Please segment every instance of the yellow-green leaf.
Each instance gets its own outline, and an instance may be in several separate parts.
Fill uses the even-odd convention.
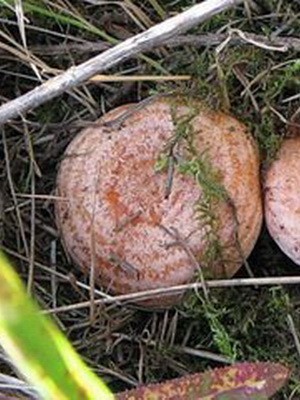
[[[113,400],[114,396],[105,385],[83,362],[68,341],[49,318],[40,314],[37,305],[28,297],[19,277],[10,265],[5,257],[0,252],[0,343],[22,373],[36,388],[44,399],[55,400]]]

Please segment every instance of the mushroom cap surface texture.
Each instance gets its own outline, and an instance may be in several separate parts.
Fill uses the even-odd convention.
[[[266,174],[264,186],[264,190],[265,214],[267,227],[272,237],[284,253],[296,263],[300,265],[300,173],[300,137],[295,137],[284,140],[276,159],[271,165]]]
[[[230,277],[237,271],[252,250],[260,231],[262,219],[261,193],[259,179],[259,159],[255,143],[244,125],[231,116],[210,110],[198,101],[179,97],[152,100],[138,105],[133,104],[120,107],[108,113],[91,126],[79,133],[67,148],[57,177],[57,194],[67,201],[57,201],[55,209],[57,222],[66,249],[78,266],[87,273],[93,265],[97,284],[117,294],[123,294],[188,283],[199,278],[199,268],[207,278]],[[182,295],[164,295],[136,303],[149,307],[164,308],[180,302]]]

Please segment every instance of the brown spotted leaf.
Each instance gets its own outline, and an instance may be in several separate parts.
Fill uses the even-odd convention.
[[[116,400],[261,400],[269,399],[275,392],[281,388],[288,378],[290,373],[289,369],[280,364],[263,362],[257,363],[239,363],[223,368],[214,369],[203,373],[199,373],[172,380],[166,381],[160,384],[152,384],[128,391],[120,393],[116,395]]]

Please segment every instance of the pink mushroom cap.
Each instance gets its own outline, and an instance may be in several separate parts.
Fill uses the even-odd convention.
[[[276,158],[267,172],[265,180],[264,189],[265,194],[264,199],[266,224],[271,235],[283,252],[297,264],[300,265],[300,137],[285,139]]]
[[[97,284],[115,294],[124,294],[187,283],[197,279],[200,269],[207,278],[230,277],[238,270],[253,248],[260,231],[262,219],[261,193],[259,179],[259,161],[257,148],[245,125],[226,114],[209,110],[196,100],[163,98],[147,102],[141,105],[127,105],[115,109],[78,134],[68,147],[61,163],[57,179],[57,194],[68,201],[56,201],[56,218],[66,250],[77,265],[87,273],[94,267]],[[183,295],[163,295],[138,302],[144,306],[162,308],[177,304]],[[226,194],[225,198],[213,199],[210,205],[207,201],[207,191],[214,184]],[[210,249],[214,240],[222,250],[218,258],[212,261]],[[184,172],[182,166],[191,166],[194,161],[196,166],[203,166],[205,172]],[[203,205],[213,210],[213,228],[203,213]],[[205,182],[207,169],[212,171],[217,182]],[[158,163],[163,160],[167,161],[165,168],[158,171]],[[187,137],[174,140],[179,134]]]

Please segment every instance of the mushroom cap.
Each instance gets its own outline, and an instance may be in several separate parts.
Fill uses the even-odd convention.
[[[256,146],[245,126],[234,118],[223,113],[209,110],[196,100],[163,98],[138,105],[122,106],[110,112],[77,135],[67,148],[57,177],[57,193],[68,201],[56,201],[56,218],[66,249],[79,267],[86,272],[94,265],[97,284],[115,293],[122,294],[187,283],[196,279],[200,268],[207,278],[230,277],[235,273],[252,250],[260,231],[262,219],[261,195],[259,179],[259,160]],[[175,304],[181,299],[181,295],[163,295],[139,303],[145,306],[160,308]],[[157,171],[158,160],[164,160],[167,164],[165,169]],[[173,157],[169,159],[171,144],[177,143],[172,150]],[[209,181],[212,174],[216,182]],[[169,184],[170,188],[168,196],[166,188]],[[212,257],[215,252],[219,257]]]
[[[277,158],[271,165],[266,174],[264,186],[264,197],[266,224],[272,237],[284,253],[296,263],[300,265],[300,199],[299,195],[300,181],[300,137],[285,139],[278,153]]]

